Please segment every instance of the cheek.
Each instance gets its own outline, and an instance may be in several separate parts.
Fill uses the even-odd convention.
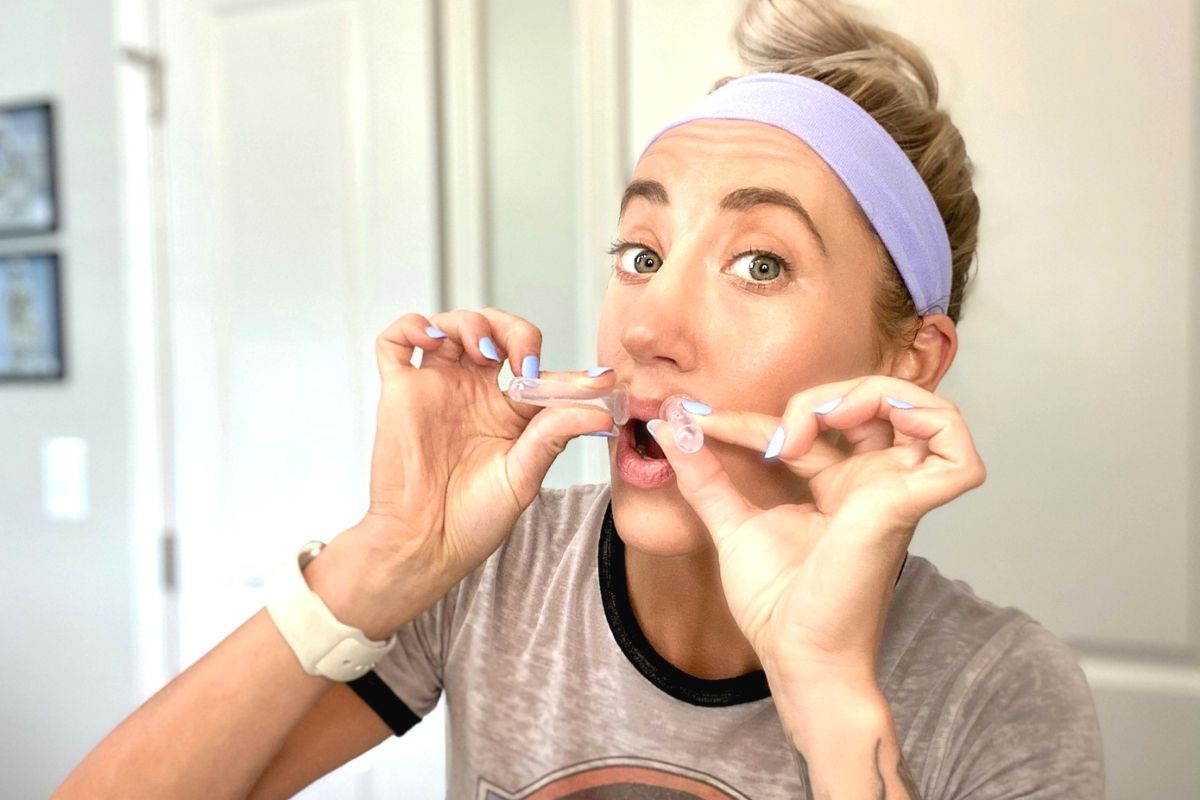
[[[816,385],[843,380],[863,373],[860,366],[868,347],[870,329],[862,330],[863,325],[848,304],[820,296],[801,308],[786,308],[757,315],[751,320],[726,321],[723,328],[735,332],[719,340],[720,362],[745,407],[777,414],[781,412],[792,395]]]
[[[789,396],[802,387],[802,383],[811,370],[812,351],[805,343],[805,334],[793,324],[763,322],[750,327],[744,323],[723,327],[728,333],[710,341],[711,362],[716,368],[712,373],[713,388],[725,397],[713,399],[728,406],[767,413],[780,413]]]
[[[624,323],[621,316],[619,303],[615,302],[611,285],[602,299],[598,318],[597,337],[597,355],[599,364],[607,366],[614,366],[615,356],[620,346],[620,333]]]

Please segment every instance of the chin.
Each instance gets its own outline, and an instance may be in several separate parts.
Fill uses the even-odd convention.
[[[700,519],[681,495],[673,481],[653,489],[643,489],[628,485],[614,472],[611,479],[614,524],[621,539],[627,547],[648,555],[664,557],[689,555],[713,547],[710,535]]]

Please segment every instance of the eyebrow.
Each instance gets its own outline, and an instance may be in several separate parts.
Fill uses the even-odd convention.
[[[824,241],[810,215],[799,200],[792,194],[779,189],[759,187],[743,187],[728,193],[717,205],[723,210],[745,212],[757,207],[766,205],[782,207],[792,212],[809,230],[817,241],[822,254],[828,256]],[[625,190],[621,201],[619,219],[624,215],[627,206],[635,197],[641,197],[656,205],[669,205],[669,197],[665,188],[660,182],[652,180],[635,180]]]

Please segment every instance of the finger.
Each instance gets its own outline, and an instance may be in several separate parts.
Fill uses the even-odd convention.
[[[423,352],[423,360],[429,352],[435,353],[446,346],[445,336],[439,336],[437,330],[432,328],[430,321],[421,314],[409,313],[401,316],[388,325],[375,339],[375,350],[377,365],[382,378],[392,373],[417,368],[412,365],[415,349],[420,347]]]
[[[659,420],[651,433],[663,451],[676,474],[676,480],[681,494],[705,524],[719,547],[726,533],[735,529],[759,510],[739,492],[714,454],[704,445],[695,453],[684,453],[675,445],[672,423]]]
[[[431,318],[432,322],[462,346],[466,360],[470,363],[488,370],[500,368],[506,353],[501,342],[494,336],[490,320],[479,312],[467,309],[457,309],[452,311],[435,314]]]
[[[424,349],[422,355],[420,366],[428,366],[441,365],[458,366],[462,363],[465,349],[461,342],[455,337],[443,330],[436,324],[431,321],[429,325],[431,335],[437,336],[440,345],[433,349]]]
[[[839,431],[845,440],[851,444],[853,454],[886,449],[896,445],[896,432],[889,421],[876,418],[856,426]]]
[[[810,409],[806,421],[800,411],[789,406],[784,418],[756,412],[715,409],[707,416],[694,415],[693,418],[707,437],[755,450],[767,457],[778,460],[800,477],[810,478],[832,465],[846,459],[847,453],[828,440],[819,436],[819,426]],[[775,442],[780,435],[783,441]],[[782,426],[783,434],[777,433]]]
[[[592,373],[587,370],[550,370],[542,369],[540,377],[549,380],[563,380],[577,383],[588,386],[603,387],[611,386],[616,383],[615,373],[610,370],[602,373]]]
[[[915,444],[905,448],[907,467],[899,476],[906,486],[904,507],[897,509],[911,526],[929,511],[982,484],[986,478],[986,470],[957,408],[894,408],[889,405],[889,417],[896,430],[911,438]]]
[[[700,423],[707,436],[710,432],[715,438],[745,447],[762,451],[775,435],[783,417],[789,417],[785,430],[785,439],[788,443],[787,456],[795,458],[815,447],[818,441],[830,444],[825,440],[817,440],[822,427],[812,413],[818,408],[827,405],[831,398],[840,398],[862,382],[864,378],[817,385],[795,394],[789,399],[783,415],[777,416],[758,412],[721,410],[700,418]],[[827,458],[835,458],[832,452],[826,452]]]
[[[600,431],[610,431],[612,427],[611,417],[601,409],[569,408],[539,408],[506,454],[506,468],[509,481],[522,508],[527,506],[537,494],[553,461],[562,453],[572,438]]]
[[[889,376],[874,375],[863,378],[836,395],[827,397],[828,404],[819,404],[813,407],[828,409],[819,415],[822,429],[837,429],[849,438],[848,432],[857,427],[872,424],[874,420],[890,420],[889,411],[895,407],[888,401],[889,397],[899,405],[907,404],[929,408],[954,408],[953,404],[913,383]],[[830,384],[801,392],[794,400],[810,396],[815,398],[839,385]],[[871,439],[871,435],[861,431],[857,436],[864,439]]]
[[[509,356],[510,369],[514,375],[535,378],[539,377],[541,348],[543,340],[542,333],[538,327],[522,317],[491,307],[485,307],[478,312],[489,321],[497,342]]]
[[[576,370],[568,371],[543,369],[540,373],[539,381],[568,383],[583,388],[594,390],[599,395],[605,390],[610,389],[617,383],[615,375],[612,371],[597,375],[590,374],[585,370]]]
[[[922,464],[926,468],[914,474],[944,483],[948,474],[959,476],[948,483],[959,487],[959,493],[982,484],[986,477],[986,470],[969,430],[958,409],[915,407],[911,409],[892,408],[890,412],[893,426],[898,430],[925,443],[931,456]]]
[[[598,396],[615,383],[615,378],[612,373],[596,376],[591,376],[581,371],[562,371],[542,370],[538,380],[548,382],[566,383],[574,386],[591,390]],[[538,404],[517,402],[510,397],[506,388],[505,394],[515,411],[528,418],[532,417],[542,406]],[[524,378],[514,377],[511,385]],[[586,403],[588,407],[593,403]]]

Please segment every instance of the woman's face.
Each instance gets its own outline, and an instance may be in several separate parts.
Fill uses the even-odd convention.
[[[643,411],[671,394],[684,394],[715,407],[781,415],[790,396],[810,386],[869,374],[878,370],[872,300],[882,265],[867,223],[835,173],[805,144],[785,131],[761,123],[702,119],[676,127],[658,138],[637,164],[622,210],[616,239],[626,243],[617,254],[601,310],[597,357],[631,387],[635,417],[657,416]],[[615,461],[632,428],[610,442],[614,518],[625,542],[654,556],[680,555],[712,546],[703,525],[679,493],[674,479],[649,489],[624,479]],[[761,453],[711,440],[706,441],[743,494],[761,507],[808,500],[807,487],[783,466],[764,462]]]

